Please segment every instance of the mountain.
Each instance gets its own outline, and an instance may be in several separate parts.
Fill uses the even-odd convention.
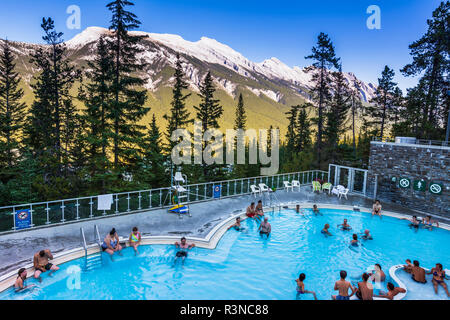
[[[213,39],[203,37],[197,42],[186,41],[178,35],[132,32],[133,34],[146,36],[143,43],[145,51],[139,58],[144,59],[149,65],[148,70],[143,70],[142,75],[147,79],[145,87],[149,92],[148,104],[152,109],[145,121],[149,121],[152,113],[156,114],[160,126],[164,129],[166,124],[162,117],[170,107],[172,78],[177,54],[181,56],[185,73],[192,93],[199,92],[199,86],[207,72],[211,71],[217,86],[217,97],[225,109],[221,124],[223,128],[233,128],[234,114],[238,95],[242,93],[246,102],[249,128],[267,128],[271,125],[278,127],[284,132],[287,122],[285,114],[292,105],[300,104],[310,99],[309,91],[312,77],[303,68],[297,67],[291,68],[276,58],[272,58],[259,63],[253,62],[228,46]],[[90,27],[66,42],[69,58],[80,67],[86,67],[88,61],[94,58],[96,43],[101,36],[109,33],[108,28]],[[17,68],[22,77],[27,103],[31,102],[33,97],[30,85],[35,70],[29,62],[30,55],[36,48],[44,45],[10,41],[14,51],[17,56]],[[366,102],[375,95],[376,86],[362,82],[361,99]],[[194,116],[193,106],[199,103],[198,95],[193,94],[187,102],[192,116]],[[351,85],[356,78],[353,73],[345,73],[345,77]],[[71,92],[76,95],[77,87]]]

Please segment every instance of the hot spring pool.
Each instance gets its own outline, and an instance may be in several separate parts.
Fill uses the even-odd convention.
[[[124,249],[122,257],[116,255],[113,263],[105,253],[102,267],[87,272],[83,271],[84,258],[61,265],[61,269],[51,277],[44,275],[42,284],[28,279],[27,284],[37,283],[37,287],[27,292],[16,294],[12,288],[0,294],[0,299],[60,300],[66,299],[85,300],[103,299],[120,300],[162,299],[167,300],[183,299],[196,300],[291,300],[296,299],[296,279],[301,272],[306,274],[305,289],[315,291],[319,299],[331,299],[335,281],[339,279],[339,270],[346,270],[350,281],[355,282],[369,266],[379,262],[390,280],[388,273],[391,266],[404,263],[405,259],[418,260],[424,268],[432,268],[437,263],[442,263],[445,269],[450,267],[450,231],[434,228],[432,232],[424,229],[416,231],[408,227],[408,222],[389,217],[373,217],[368,213],[329,209],[321,209],[322,215],[315,216],[311,210],[304,210],[306,216],[298,215],[292,209],[267,214],[273,227],[270,239],[262,239],[257,232],[258,224],[249,218],[242,223],[247,231],[239,232],[232,229],[225,234],[215,250],[193,248],[183,267],[180,262],[174,265],[175,247],[166,245],[140,246],[140,256],[135,257],[132,248]],[[427,285],[412,284],[407,275],[400,275],[409,290],[406,299],[447,299],[443,289],[439,287],[439,295],[434,294],[430,278]],[[349,243],[354,232],[361,232],[369,228],[375,240],[363,241],[363,246],[350,248]],[[354,230],[348,232],[338,230],[336,226],[342,222],[345,217]],[[320,232],[325,223],[330,223],[332,236],[327,238]],[[312,295],[301,295],[298,299],[312,299]],[[73,278],[79,277],[79,286],[74,286]],[[118,230],[124,237],[128,230]]]

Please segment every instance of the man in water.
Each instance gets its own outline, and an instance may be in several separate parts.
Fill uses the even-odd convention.
[[[256,220],[255,216],[256,216],[255,204],[253,201],[250,206],[247,208],[246,213],[247,217],[251,218],[255,220]]]
[[[332,235],[329,231],[330,225],[327,223],[321,231],[321,233],[325,235],[326,236],[332,236]]]
[[[53,260],[53,256],[50,250],[41,250],[41,251],[35,254],[34,256],[33,263],[35,270],[34,277],[40,281],[42,281],[41,274],[50,271],[50,275],[52,275],[55,271],[59,270],[59,267],[49,262],[49,260]]]
[[[257,205],[256,208],[256,218],[261,219],[264,217],[264,213],[263,208],[262,200],[259,200]]]
[[[228,228],[227,230],[229,230],[233,228],[237,231],[242,231],[244,228],[241,227],[241,218],[239,217],[237,217],[235,223],[229,227]]]
[[[319,210],[317,205],[315,203],[313,206],[313,212],[315,215],[320,214],[321,214]]]
[[[387,285],[388,291],[388,293],[384,293],[380,292],[380,295],[377,295],[377,297],[384,298],[391,300],[393,300],[395,296],[399,294],[400,293],[404,293],[407,291],[404,289],[399,287],[395,287],[390,281]]]
[[[25,282],[27,278],[27,272],[25,268],[21,268],[18,272],[18,276],[15,282],[14,289],[15,287],[15,292],[21,292],[31,288],[35,286],[36,285],[33,285],[25,286]]]
[[[340,294],[336,295],[333,295],[332,298],[334,300],[349,300],[351,296],[353,296],[355,289],[351,284],[351,283],[345,280],[347,276],[347,272],[345,271],[341,271],[340,274],[340,280],[335,283],[334,290],[338,290]],[[348,291],[349,289],[352,291],[350,295],[348,295]]]
[[[358,234],[353,234],[352,241],[351,239],[350,245],[355,246],[355,247],[359,246],[359,241],[357,235]]]
[[[426,283],[427,281],[425,275],[426,274],[424,269],[420,267],[419,261],[415,260],[413,262],[413,266],[411,270],[412,278],[415,281],[421,283]]]
[[[418,230],[420,225],[420,221],[417,218],[417,216],[413,216],[411,219],[403,218],[400,220],[405,220],[410,221],[410,223],[409,227],[412,228],[416,229],[416,231]]]
[[[176,262],[178,258],[182,258],[182,261],[183,265],[186,257],[187,259],[188,254],[188,250],[189,250],[196,246],[195,245],[194,243],[190,244],[188,244],[185,237],[183,237],[182,239],[181,237],[181,242],[176,242],[175,245],[176,248],[179,248],[179,250],[176,254],[175,261]]]
[[[270,236],[271,230],[271,226],[269,222],[267,217],[265,217],[263,222],[260,225],[258,229],[259,232],[260,230],[260,234],[261,236],[266,235],[268,237]]]
[[[356,296],[361,300],[373,300],[373,287],[369,282],[368,284],[369,275],[365,272],[362,276],[363,281],[358,283],[358,288],[356,292]]]
[[[348,224],[347,219],[344,219],[343,224],[339,224],[338,227],[341,227],[341,230],[346,231],[348,231],[352,229],[350,225]]]

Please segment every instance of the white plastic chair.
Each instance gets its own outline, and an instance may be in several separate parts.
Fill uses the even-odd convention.
[[[342,198],[343,195],[348,201],[347,195],[349,191],[349,189],[342,186],[340,187],[343,187],[339,189],[339,198]]]
[[[256,199],[256,195],[258,194],[261,194],[261,192],[260,188],[256,187],[255,185],[251,185],[250,187],[251,191],[251,193]]]
[[[270,192],[270,190],[268,186],[266,184],[262,183],[260,185],[259,183],[259,188],[261,193],[268,192]]]
[[[289,192],[289,190],[290,188],[292,192],[293,190],[293,186],[290,182],[286,181],[282,182],[284,183],[284,186],[287,192]]]
[[[300,191],[301,187],[300,182],[296,180],[293,180],[292,183],[293,188],[298,188],[298,191]]]

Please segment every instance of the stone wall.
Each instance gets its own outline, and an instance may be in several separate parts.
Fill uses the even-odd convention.
[[[450,148],[433,146],[372,142],[369,164],[368,180],[370,193],[374,193],[375,175],[378,175],[377,192],[377,196],[380,200],[395,203],[416,210],[431,214],[442,215],[450,217]],[[429,187],[431,182],[443,185],[442,194],[437,195],[430,192]],[[411,184],[409,188],[401,188],[399,184],[401,178],[406,178],[410,180]],[[416,187],[426,185],[425,191],[414,190],[414,182],[416,182]],[[405,186],[405,179],[401,184]],[[395,176],[396,180],[392,180]]]

